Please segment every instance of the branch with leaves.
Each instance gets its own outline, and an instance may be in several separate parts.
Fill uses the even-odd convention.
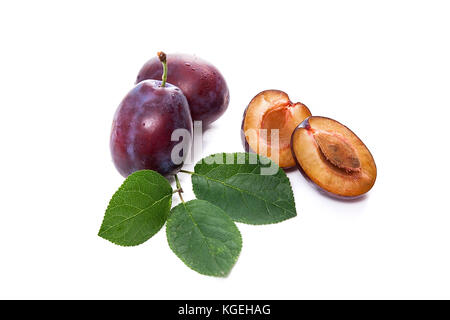
[[[182,196],[183,190],[177,175],[175,175],[176,187],[174,191],[166,179],[156,172],[149,170],[138,171],[130,175],[112,198],[108,206],[98,236],[122,246],[135,246],[143,243],[152,237],[166,224],[166,235],[171,250],[190,268],[204,275],[224,277],[228,275],[237,260],[242,247],[242,238],[235,222],[257,225],[277,223],[296,216],[295,202],[290,182],[284,171],[279,168],[275,175],[261,175],[261,168],[275,165],[265,158],[258,157],[256,163],[250,163],[248,154],[241,153],[227,154],[223,153],[210,156],[198,162],[192,172],[183,170],[179,172],[191,175],[193,190],[197,198],[186,202]],[[181,200],[180,204],[171,209],[173,193],[178,193]],[[232,164],[226,161],[231,158],[235,160]],[[223,161],[212,161],[221,157]],[[239,157],[246,161],[237,161]]]

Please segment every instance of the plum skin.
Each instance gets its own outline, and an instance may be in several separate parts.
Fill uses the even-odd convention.
[[[180,170],[183,164],[174,164],[171,158],[172,149],[180,141],[171,141],[172,132],[176,129],[186,129],[192,136],[192,121],[187,100],[179,88],[167,83],[165,87],[161,87],[161,81],[151,80],[146,80],[135,86],[125,97],[119,106],[114,116],[110,139],[110,147],[113,161],[118,171],[125,177],[136,171],[145,169],[154,170],[165,176],[174,174]]]
[[[241,142],[244,148],[244,151],[250,153],[255,153],[255,151],[251,149],[247,141],[244,130],[244,124],[247,113],[248,107],[248,105],[244,111],[244,112],[241,123],[241,129],[240,133],[241,137]]]
[[[168,54],[167,57],[168,70],[167,81],[172,84],[180,88],[186,97],[190,108],[192,120],[197,121],[202,121],[203,126],[206,126],[219,118],[227,109],[229,102],[229,90],[224,78],[216,67],[206,61],[194,56],[185,54]],[[160,61],[156,57],[151,59],[142,67],[137,76],[136,83],[149,79],[161,79],[163,70]]]

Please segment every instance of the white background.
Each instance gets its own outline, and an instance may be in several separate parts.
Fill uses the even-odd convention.
[[[189,299],[206,298],[262,299],[339,298],[450,298],[449,122],[450,94],[450,8],[447,1],[108,1],[2,1],[0,5],[0,201],[0,298],[106,298]],[[266,226],[239,225],[244,243],[240,258],[228,278],[220,279],[199,275],[188,268],[170,251],[163,231],[141,246],[130,248],[116,246],[96,236],[108,201],[123,180],[114,168],[109,151],[109,135],[113,114],[120,101],[131,88],[140,67],[159,50],[196,54],[217,66],[227,80],[231,95],[228,111],[204,135],[204,156],[214,152],[242,151],[239,132],[244,109],[253,96],[265,89],[282,89],[294,100],[304,102],[314,114],[334,118],[350,127],[369,147],[378,165],[378,179],[369,196],[358,202],[341,202],[323,196],[310,186],[296,170],[288,173],[294,189],[298,217],[279,224]],[[182,176],[186,199],[193,199],[189,176]]]

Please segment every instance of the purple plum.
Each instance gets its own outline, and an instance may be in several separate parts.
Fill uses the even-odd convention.
[[[184,54],[167,54],[168,72],[167,81],[180,88],[188,100],[192,118],[195,121],[201,121],[204,127],[218,119],[227,109],[229,102],[229,91],[225,80],[217,68],[211,64],[195,56]],[[160,79],[163,72],[163,68],[157,58],[152,58],[141,69],[137,77],[136,83],[149,79]]]
[[[118,171],[125,177],[138,170],[147,169],[154,170],[165,176],[174,174],[180,170],[183,163],[177,163],[173,161],[172,150],[181,141],[172,141],[172,132],[177,129],[185,129],[189,134],[189,141],[192,134],[192,121],[187,100],[181,90],[172,84],[166,83],[163,76],[163,81],[153,80],[145,80],[136,85],[125,97],[115,113],[110,140],[110,145],[113,161]],[[186,156],[182,149],[179,154],[183,161]]]

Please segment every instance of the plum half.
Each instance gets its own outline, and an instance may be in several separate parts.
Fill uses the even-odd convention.
[[[296,127],[305,119],[311,115],[310,111],[304,104],[291,102],[288,95],[284,92],[279,90],[266,90],[261,92],[252,99],[245,111],[241,128],[243,141],[245,150],[254,152],[267,157],[274,161],[282,168],[289,168],[295,166],[296,162],[292,155],[290,143],[292,134]],[[277,141],[273,140],[278,137]]]
[[[329,195],[339,198],[356,198],[368,192],[374,185],[377,174],[376,164],[369,150],[359,138],[349,128],[334,120],[326,117],[312,116],[303,121],[295,130],[292,136],[291,143],[292,152],[298,164],[300,170],[304,176]]]
[[[206,126],[219,118],[227,109],[229,102],[229,90],[224,78],[217,68],[208,62],[195,56],[186,54],[168,54],[167,57],[168,68],[167,81],[181,89],[188,101],[192,118],[195,121],[202,121],[203,126]],[[161,79],[163,70],[160,63],[157,58],[151,58],[140,70],[136,80],[136,83],[149,79]]]

